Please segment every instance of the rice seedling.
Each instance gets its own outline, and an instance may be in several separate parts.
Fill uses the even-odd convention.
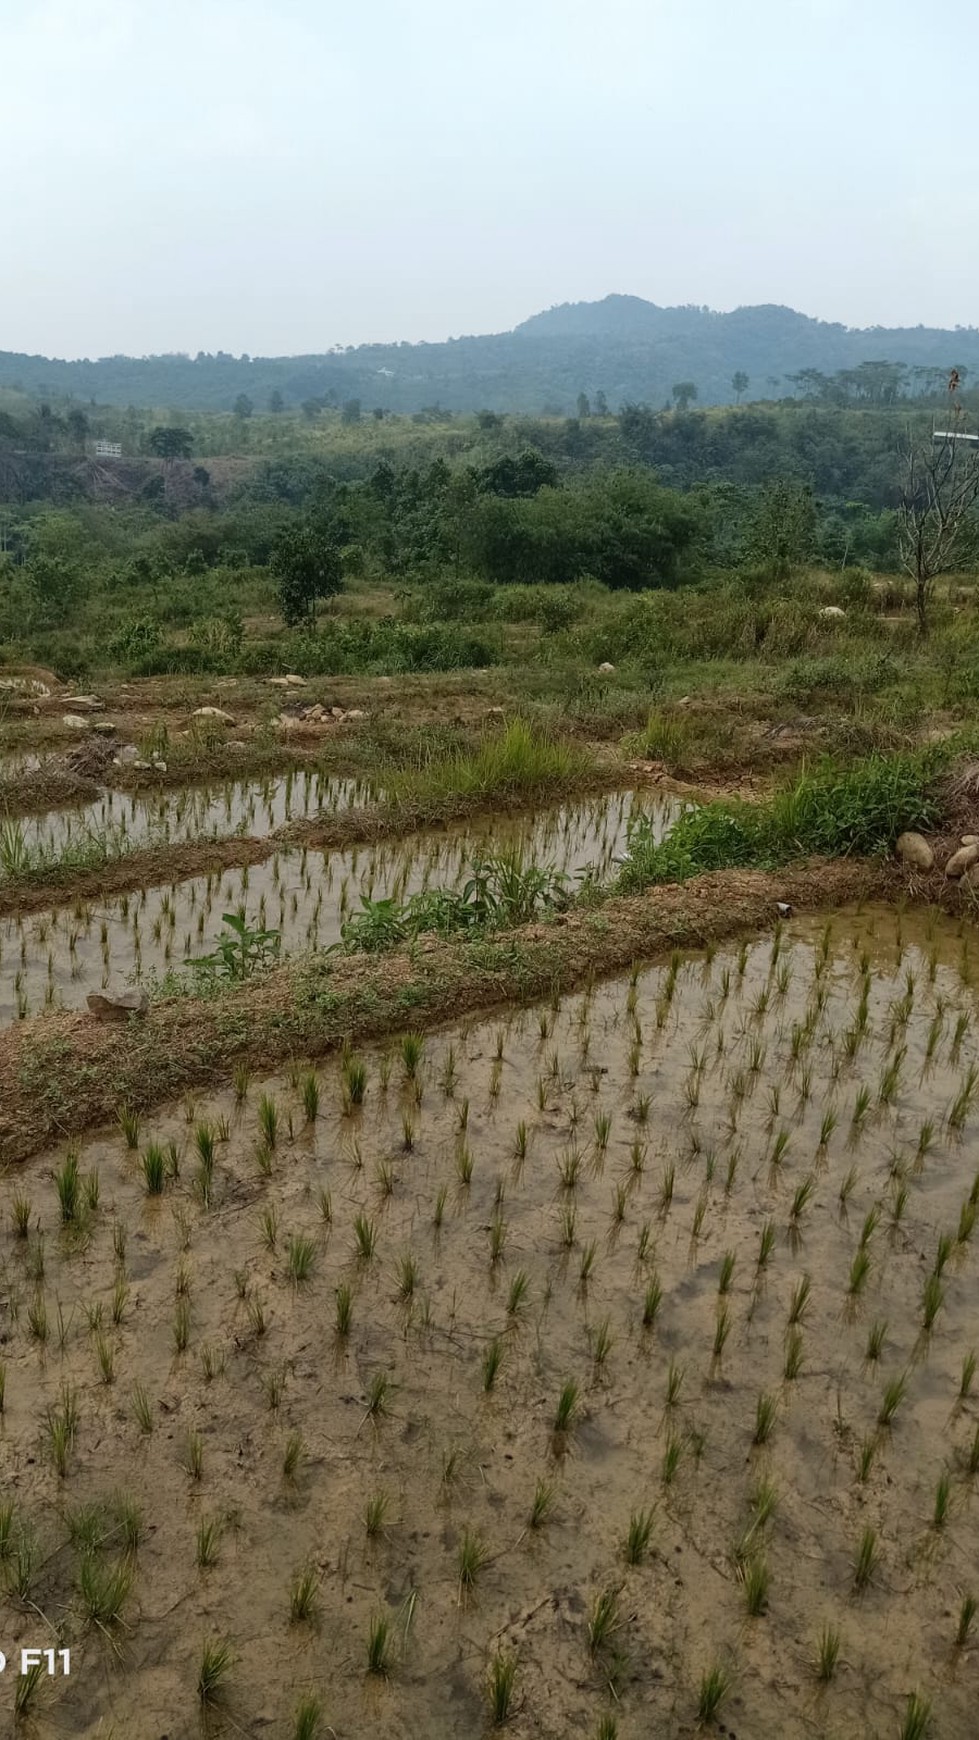
[[[33,1338],[43,1346],[47,1342],[49,1329],[46,1301],[43,1291],[38,1287],[29,1303],[27,1313],[29,1330]]]
[[[943,1470],[936,1487],[932,1521],[934,1529],[941,1530],[947,1525],[951,1498],[951,1479],[947,1470]]]
[[[577,1214],[574,1204],[562,1207],[560,1218],[561,1242],[564,1247],[569,1250],[574,1246],[576,1234]]]
[[[730,1290],[736,1263],[735,1253],[729,1250],[724,1253],[721,1263],[718,1282],[718,1293],[722,1296],[728,1294]]]
[[[594,1656],[606,1651],[621,1623],[621,1615],[618,1589],[608,1587],[599,1592],[592,1606],[587,1625],[587,1634],[590,1653]]]
[[[128,1150],[135,1151],[139,1143],[140,1115],[138,1111],[130,1106],[123,1104],[117,1111],[117,1125],[124,1139]]]
[[[926,1333],[931,1330],[938,1314],[944,1303],[944,1291],[938,1274],[933,1273],[926,1279],[922,1296],[922,1327]]]
[[[222,1530],[221,1519],[213,1518],[211,1519],[202,1519],[198,1524],[196,1536],[196,1563],[200,1569],[210,1569],[217,1561]]]
[[[274,1204],[269,1204],[262,1210],[259,1220],[259,1226],[263,1243],[267,1249],[274,1250],[277,1244],[278,1226],[278,1212]]]
[[[795,1381],[798,1377],[802,1367],[803,1349],[803,1336],[797,1328],[790,1331],[787,1337],[784,1359],[783,1372],[784,1379],[788,1382]]]
[[[791,1327],[804,1323],[811,1296],[811,1277],[808,1273],[804,1273],[792,1291],[787,1325]]]
[[[293,1716],[292,1727],[292,1740],[316,1740],[321,1732],[323,1710],[322,1699],[315,1692],[307,1692],[301,1696]]]
[[[760,1234],[758,1254],[756,1260],[756,1266],[758,1270],[764,1269],[767,1265],[772,1251],[776,1243],[777,1233],[774,1220],[768,1220],[763,1226]]]
[[[865,1357],[870,1362],[875,1363],[880,1359],[886,1337],[888,1325],[886,1320],[876,1320],[869,1330]]]
[[[54,1176],[60,1210],[62,1224],[67,1225],[77,1221],[81,1199],[81,1183],[77,1155],[74,1150],[70,1149],[61,1167],[55,1171]]]
[[[797,1225],[805,1212],[811,1200],[815,1187],[816,1181],[813,1175],[809,1174],[801,1181],[794,1194],[790,1214],[790,1219],[793,1224]]]
[[[537,1481],[528,1518],[528,1525],[533,1531],[542,1528],[550,1516],[556,1495],[556,1487],[554,1482],[541,1477]]]
[[[36,1662],[17,1678],[14,1699],[15,1719],[18,1723],[30,1715],[34,1697],[39,1687],[48,1676],[48,1671],[45,1659]]]
[[[974,1596],[968,1594],[963,1597],[960,1607],[958,1624],[955,1639],[955,1646],[962,1649],[967,1642],[970,1630],[977,1611],[977,1602]]]
[[[654,1274],[647,1283],[644,1294],[642,1320],[644,1328],[651,1328],[655,1322],[663,1299],[663,1290],[657,1275]]]
[[[109,1386],[115,1379],[114,1350],[101,1331],[95,1338],[95,1344],[96,1358],[102,1383]]]
[[[757,1399],[753,1443],[760,1446],[768,1442],[774,1429],[778,1412],[778,1398],[771,1393],[761,1392]]]
[[[591,1335],[591,1348],[592,1356],[596,1369],[600,1370],[604,1367],[613,1344],[609,1317],[604,1317],[594,1329]]]
[[[315,1123],[319,1112],[320,1096],[319,1081],[314,1071],[309,1071],[303,1076],[301,1086],[301,1096],[304,1113],[307,1123]]]
[[[258,1124],[263,1146],[270,1154],[274,1152],[277,1146],[280,1128],[280,1115],[276,1100],[268,1094],[263,1094],[260,1099],[258,1113]]]
[[[925,1740],[931,1721],[931,1703],[914,1690],[909,1694],[904,1717],[900,1731],[900,1740]]]
[[[695,1208],[691,1231],[692,1239],[697,1240],[700,1236],[709,1203],[706,1191],[698,1198]]]
[[[457,1557],[458,1561],[460,1590],[461,1594],[469,1593],[474,1589],[482,1572],[489,1561],[489,1552],[480,1535],[466,1527],[463,1531],[459,1544]]]
[[[489,1232],[490,1252],[490,1260],[493,1265],[499,1262],[503,1254],[507,1231],[507,1222],[498,1214],[491,1220]]]
[[[185,1351],[189,1343],[190,1325],[190,1307],[186,1296],[180,1296],[177,1301],[174,1313],[172,1329],[172,1336],[175,1353],[180,1354]]]
[[[664,1170],[659,1191],[659,1213],[664,1218],[669,1212],[673,1199],[675,1183],[675,1165],[671,1162]]]
[[[424,1054],[425,1041],[424,1035],[418,1032],[407,1032],[401,1036],[399,1046],[405,1082],[415,1082]]]
[[[554,1420],[554,1432],[560,1436],[566,1435],[573,1427],[578,1414],[580,1395],[579,1387],[575,1380],[567,1380],[562,1387],[559,1397]]]
[[[386,1678],[389,1666],[390,1634],[390,1622],[386,1616],[374,1613],[369,1621],[367,1652],[367,1672]]]
[[[235,1103],[240,1106],[245,1103],[250,1083],[250,1071],[248,1065],[243,1062],[239,1062],[234,1066],[233,1077]]]
[[[442,1225],[448,1194],[448,1189],[444,1185],[439,1188],[435,1201],[433,1212],[433,1224],[437,1231]]]
[[[975,1226],[977,1214],[979,1210],[974,1202],[970,1198],[961,1205],[956,1235],[956,1241],[959,1246],[963,1246],[971,1239]]]
[[[767,1609],[770,1584],[770,1574],[767,1561],[762,1554],[752,1554],[738,1566],[738,1575],[742,1585],[746,1611],[750,1617],[761,1617]]]
[[[822,1116],[818,1146],[821,1151],[826,1149],[838,1124],[838,1115],[834,1109],[829,1109]]]
[[[715,1721],[730,1688],[730,1677],[727,1671],[722,1665],[715,1663],[703,1672],[700,1683],[697,1712],[698,1720],[705,1725]]]
[[[858,1137],[865,1123],[870,1104],[870,1089],[863,1083],[857,1092],[851,1117],[851,1132],[853,1136]]]
[[[506,1724],[512,1713],[517,1666],[516,1656],[502,1651],[494,1655],[489,1666],[488,1689],[491,1718],[494,1726],[502,1726]]]
[[[308,1282],[312,1273],[316,1257],[316,1243],[309,1237],[294,1235],[289,1238],[287,1245],[287,1272],[290,1282],[297,1287]]]
[[[675,1479],[682,1456],[683,1446],[683,1441],[680,1435],[671,1431],[668,1436],[664,1450],[661,1466],[661,1480],[664,1485],[671,1485]]]
[[[853,1578],[854,1588],[858,1591],[865,1589],[872,1577],[879,1561],[879,1551],[876,1532],[871,1525],[865,1525],[860,1537],[853,1566]]]
[[[358,1259],[366,1265],[373,1261],[377,1246],[377,1230],[376,1223],[362,1214],[355,1216],[354,1230]]]
[[[840,1655],[841,1639],[838,1629],[827,1624],[821,1628],[818,1640],[814,1669],[817,1679],[824,1684],[830,1682],[835,1675]]]
[[[22,1195],[16,1195],[13,1200],[11,1208],[11,1216],[15,1237],[24,1241],[28,1238],[32,1213],[32,1203],[30,1198]]]
[[[519,1315],[525,1306],[529,1285],[529,1281],[525,1271],[519,1270],[512,1278],[510,1283],[507,1300],[507,1316],[513,1318]]]
[[[906,1375],[902,1374],[889,1382],[884,1390],[877,1418],[878,1425],[883,1428],[890,1427],[897,1411],[906,1394],[907,1382]]]
[[[131,1562],[124,1559],[118,1562],[106,1563],[92,1553],[82,1557],[79,1575],[79,1590],[84,1611],[91,1622],[106,1630],[119,1623],[122,1609],[131,1592],[134,1576]]]
[[[262,1386],[268,1408],[272,1412],[276,1412],[281,1404],[284,1395],[286,1382],[286,1369],[282,1366],[276,1366],[262,1376]]]
[[[349,1336],[352,1320],[352,1291],[348,1283],[340,1283],[335,1290],[335,1326],[338,1337],[343,1338]]]
[[[308,1623],[315,1618],[318,1608],[318,1597],[320,1585],[320,1577],[314,1566],[307,1563],[299,1568],[294,1574],[290,1586],[290,1622],[294,1624]]]
[[[389,1505],[389,1498],[385,1491],[381,1490],[369,1496],[365,1505],[364,1517],[365,1535],[371,1539],[376,1538],[382,1532]]]
[[[462,1187],[467,1188],[471,1183],[474,1166],[473,1156],[467,1145],[463,1143],[457,1149],[455,1159],[456,1170]]]
[[[183,1465],[186,1471],[194,1483],[199,1483],[203,1475],[203,1440],[200,1433],[194,1428],[188,1434],[184,1450]]]
[[[144,1435],[148,1436],[152,1433],[154,1423],[151,1403],[145,1387],[137,1379],[133,1384],[131,1392],[131,1404],[133,1413],[140,1430]]]
[[[482,1361],[482,1381],[484,1392],[489,1393],[493,1388],[503,1361],[504,1345],[500,1337],[494,1337],[488,1345],[484,1353]]]
[[[211,1639],[203,1647],[197,1685],[199,1702],[205,1710],[218,1703],[224,1694],[226,1688],[225,1683],[235,1660],[231,1645],[227,1640]]]
[[[653,1510],[640,1510],[631,1514],[625,1545],[626,1562],[631,1565],[641,1564],[648,1550],[654,1518]]]
[[[391,1389],[391,1382],[388,1374],[382,1371],[378,1371],[373,1374],[368,1389],[366,1401],[366,1417],[376,1420],[386,1413]]]
[[[288,1434],[283,1455],[282,1468],[283,1478],[287,1485],[294,1485],[305,1457],[306,1445],[301,1433],[297,1429]]]
[[[972,1477],[979,1473],[979,1426],[977,1426],[966,1458],[966,1466],[968,1474]]]
[[[671,1358],[668,1369],[665,1406],[668,1410],[678,1405],[685,1375],[685,1367],[677,1364],[676,1360]]]
[[[715,1362],[719,1362],[723,1356],[724,1348],[730,1332],[731,1324],[730,1315],[726,1306],[721,1306],[718,1310],[716,1317],[712,1349],[712,1357]]]
[[[870,1273],[871,1261],[869,1253],[862,1244],[854,1254],[850,1267],[847,1289],[849,1297],[854,1299],[860,1296],[863,1291]]]

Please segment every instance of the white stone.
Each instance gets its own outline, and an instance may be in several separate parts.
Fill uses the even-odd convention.
[[[895,848],[898,856],[911,867],[924,871],[930,871],[934,865],[934,853],[928,841],[920,833],[913,831],[905,831],[898,837]]]
[[[67,714],[62,717],[63,725],[72,729],[79,730],[88,731],[90,727],[90,721],[81,715],[73,714]]]
[[[605,661],[599,665],[598,670],[600,674],[610,674],[614,672],[616,667],[612,663]]]
[[[212,706],[203,706],[194,710],[192,717],[213,719],[232,726],[236,722],[231,715],[219,708]]]
[[[102,993],[92,993],[87,996],[87,1006],[92,1014],[97,1020],[105,1022],[126,1020],[133,1015],[140,1017],[146,1016],[149,1006],[149,996],[145,990],[135,989],[128,989],[118,992],[107,990]]]
[[[827,605],[819,609],[818,614],[821,618],[828,619],[840,619],[845,617],[845,610],[841,607],[834,605]]]
[[[951,856],[945,867],[945,877],[955,878],[960,877],[975,864],[979,861],[979,843],[962,847]]]

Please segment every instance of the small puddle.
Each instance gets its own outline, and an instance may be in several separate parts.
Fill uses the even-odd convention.
[[[655,832],[664,836],[685,806],[685,800],[660,793],[619,793],[507,818],[479,818],[465,828],[323,853],[311,850],[282,851],[260,864],[147,889],[102,903],[86,902],[0,923],[0,1022],[26,1016],[47,1007],[82,1007],[88,993],[112,984],[151,980],[214,948],[223,912],[243,909],[250,926],[279,930],[283,954],[337,943],[343,919],[365,898],[403,897],[431,887],[453,887],[466,873],[475,855],[490,849],[519,848],[529,860],[556,867],[573,879],[586,870],[605,880],[624,849],[630,817],[640,810],[653,818]],[[315,798],[297,775],[291,798],[283,791],[258,803],[245,831],[254,832],[257,821],[275,826],[288,819],[322,806],[326,784]],[[338,805],[357,801],[354,782],[330,782],[329,792]]]

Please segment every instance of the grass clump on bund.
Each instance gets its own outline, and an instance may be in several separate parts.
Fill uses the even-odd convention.
[[[877,855],[890,849],[902,831],[936,825],[942,811],[935,778],[948,759],[947,745],[890,757],[875,755],[844,767],[829,761],[801,774],[795,783],[762,802],[722,801],[686,812],[666,839],[657,842],[643,817],[636,822],[618,882],[619,892],[632,893],[654,884],[685,881],[698,874],[737,867],[771,869],[811,855],[833,857]]]
[[[500,734],[486,737],[477,747],[429,757],[416,766],[385,777],[389,801],[416,820],[437,819],[446,813],[481,806],[491,799],[520,800],[541,792],[553,796],[581,782],[593,770],[590,755],[577,745],[555,739],[519,718],[508,724]]]

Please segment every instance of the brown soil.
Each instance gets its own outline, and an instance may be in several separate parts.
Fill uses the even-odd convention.
[[[365,1104],[345,1112],[340,1064],[324,1065],[312,1122],[305,1075],[244,1079],[208,1100],[161,1105],[136,1139],[173,1145],[180,1167],[160,1198],[147,1196],[136,1151],[105,1129],[78,1152],[82,1181],[98,1172],[98,1205],[63,1226],[53,1180],[63,1145],[17,1173],[30,1236],[17,1239],[4,1212],[4,1500],[13,1504],[5,1568],[26,1581],[3,1601],[6,1654],[53,1639],[72,1650],[70,1680],[43,1681],[33,1698],[38,1734],[188,1740],[202,1732],[197,1683],[205,1641],[227,1639],[233,1660],[204,1733],[292,1735],[300,1696],[321,1700],[321,1735],[468,1740],[490,1733],[487,1670],[500,1651],[517,1660],[509,1733],[517,1740],[592,1740],[609,1715],[621,1740],[695,1735],[701,1675],[720,1663],[729,1681],[714,1732],[743,1740],[896,1736],[915,1688],[933,1704],[936,1736],[974,1733],[974,1646],[953,1641],[979,1550],[974,1474],[978,1402],[963,1376],[975,1342],[974,1099],[957,1131],[947,1115],[975,1053],[974,937],[926,912],[793,920],[776,942],[767,923],[776,891],[802,904],[864,891],[878,867],[821,866],[780,879],[722,877],[614,907],[603,960],[591,915],[551,940],[558,975],[622,963],[623,951],[763,921],[762,939],[660,965],[578,995],[428,1036],[413,1086],[399,1048],[365,1051]],[[236,1000],[241,1018],[289,1017],[286,978]],[[123,1572],[119,1617],[88,1615],[82,1588]],[[186,1055],[216,1012],[155,1014]],[[361,965],[368,991],[417,983],[409,962]],[[367,1638],[378,1616],[390,1624],[387,1675],[367,1674]],[[78,1415],[59,1475],[50,1431],[68,1392]],[[822,1629],[840,1632],[839,1664],[828,1684],[813,1671]],[[922,1329],[923,1287],[948,1232],[932,1328]],[[312,1613],[290,1619],[290,1589],[308,1567],[316,1595]],[[556,1399],[568,1379],[579,1387],[571,1430],[554,1435]],[[484,1556],[471,1588],[460,1585],[460,1545],[468,1531]],[[377,1012],[393,1028],[437,1012],[424,999]],[[139,1548],[127,1557],[121,1494],[139,1511]],[[638,1563],[625,1554],[631,1518],[651,1525]],[[745,1601],[752,1566],[768,1572],[755,1617]],[[604,1641],[588,1631],[604,1591],[613,1620]],[[876,1561],[862,1588],[854,1568],[869,1529]],[[891,1424],[880,1424],[885,1386],[905,1381]],[[296,1240],[308,1240],[308,1277],[289,1280]],[[275,1145],[261,1133],[263,1097],[279,1109]],[[335,1331],[339,1288],[350,1288],[350,1329]],[[772,1398],[773,1428],[758,1442],[759,1397]],[[856,1048],[845,1044],[866,994],[866,1024]],[[77,1024],[54,1022],[51,1031],[76,1050]],[[212,1172],[200,1173],[208,1129],[216,1137]],[[350,1017],[347,970],[335,989]]]

